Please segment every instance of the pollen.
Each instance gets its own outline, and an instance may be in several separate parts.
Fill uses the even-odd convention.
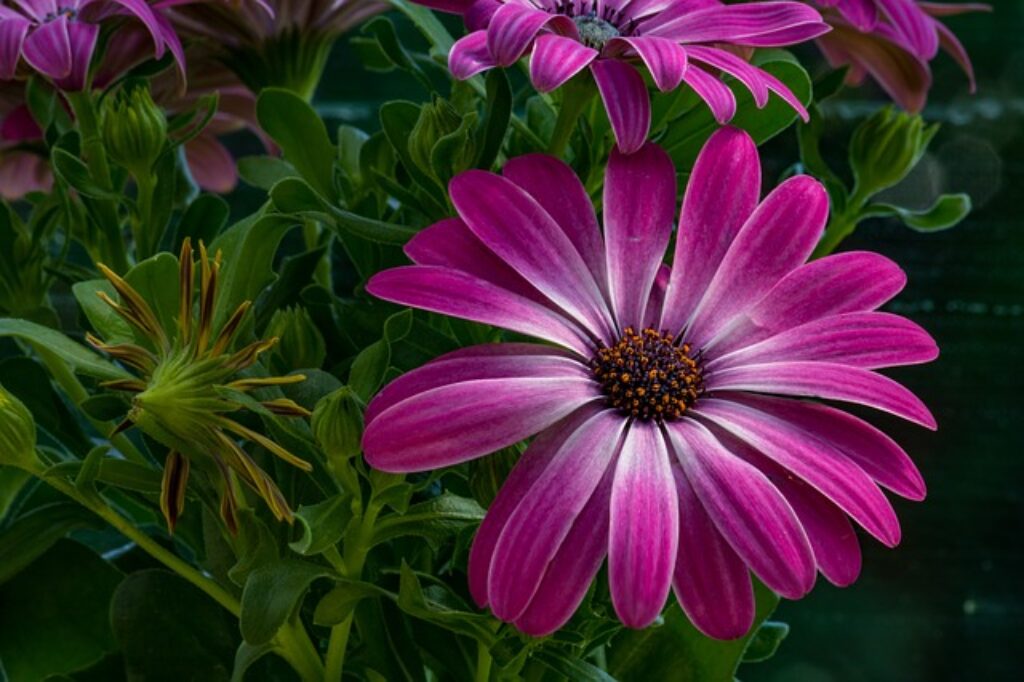
[[[599,349],[591,364],[594,376],[600,385],[610,406],[631,417],[644,420],[668,421],[679,418],[695,404],[703,389],[703,383],[699,353],[693,353],[690,344],[677,342],[673,335],[650,328],[638,332],[628,327],[619,341],[612,346]]]

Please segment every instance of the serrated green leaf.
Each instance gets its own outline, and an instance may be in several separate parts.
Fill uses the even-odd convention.
[[[486,511],[473,500],[449,493],[445,493],[430,500],[411,506],[405,514],[388,516],[379,521],[374,531],[372,545],[377,545],[401,536],[415,536],[421,538],[435,547],[462,529],[481,523]]]
[[[966,194],[955,194],[953,195],[942,195],[930,208],[920,211],[882,203],[874,203],[865,208],[861,215],[861,219],[872,217],[895,217],[901,220],[907,227],[920,232],[934,232],[949,229],[957,225],[970,213],[972,206],[970,197]]]
[[[297,525],[302,535],[296,540],[288,544],[293,551],[306,556],[316,555],[337,544],[345,531],[353,515],[351,505],[351,496],[343,494],[338,494],[320,503],[313,505],[302,505],[295,513]]]
[[[789,633],[789,626],[785,623],[774,621],[764,621],[749,642],[743,657],[743,662],[761,662],[767,660],[773,656]]]
[[[60,332],[25,320],[13,319],[0,319],[0,337],[13,337],[37,347],[45,349],[67,363],[72,371],[103,380],[130,379],[132,375],[83,346],[73,341]]]
[[[303,597],[314,580],[334,576],[332,572],[324,567],[304,561],[287,558],[257,568],[249,575],[242,593],[240,627],[245,641],[256,646],[270,642],[280,627],[288,620],[298,607]]]

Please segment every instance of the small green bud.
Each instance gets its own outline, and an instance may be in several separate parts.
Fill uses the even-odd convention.
[[[476,114],[463,115],[447,100],[436,97],[433,102],[422,106],[419,117],[409,137],[409,153],[414,163],[425,173],[445,182],[458,173],[471,167],[476,155],[476,150],[472,133],[476,119]]]
[[[270,357],[271,367],[274,372],[284,374],[297,369],[320,368],[326,357],[326,345],[323,337],[306,310],[301,307],[289,307],[275,312],[265,332],[265,336],[279,339],[278,344],[271,350]]]
[[[363,418],[364,406],[350,387],[345,386],[322,398],[315,407],[311,423],[313,432],[318,443],[330,461],[345,461],[358,455],[361,451],[361,442],[363,430]]]
[[[32,415],[22,402],[0,385],[0,465],[11,465],[30,470],[38,464],[36,453],[36,427]]]
[[[145,83],[128,84],[104,101],[102,116],[102,132],[104,144],[111,158],[126,168],[137,178],[150,174],[153,165],[163,150],[167,139],[167,122],[164,112],[155,104]]]
[[[852,136],[849,153],[849,158],[855,181],[855,192],[865,200],[885,189],[895,185],[905,178],[921,159],[939,126],[926,126],[922,118],[899,111],[890,106],[879,111],[859,125]]]

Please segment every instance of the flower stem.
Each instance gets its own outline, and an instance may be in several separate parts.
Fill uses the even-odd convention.
[[[136,179],[137,193],[137,218],[133,226],[136,254],[136,260],[141,261],[155,254],[161,236],[153,233],[155,227],[152,223],[152,205],[157,182],[156,177],[151,173],[139,175]]]
[[[477,664],[474,682],[488,682],[490,678],[490,673],[493,660],[488,647],[484,642],[477,641]]]
[[[548,154],[560,157],[564,154],[579,119],[584,109],[596,92],[588,72],[572,79],[562,87],[562,98],[558,115],[548,148]]]

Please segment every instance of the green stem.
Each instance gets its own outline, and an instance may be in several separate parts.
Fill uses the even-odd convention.
[[[554,130],[548,148],[548,153],[554,156],[561,157],[566,149],[580,117],[589,101],[595,95],[595,90],[589,76],[585,74],[574,78],[562,86],[562,99]]]
[[[477,662],[476,673],[474,678],[475,682],[488,682],[490,678],[490,673],[493,660],[488,647],[485,643],[477,641]]]
[[[302,682],[318,682],[327,679],[320,656],[300,622],[289,621],[279,629],[272,644],[277,652],[288,662],[299,675]]]
[[[155,225],[152,224],[152,206],[157,180],[153,174],[147,173],[136,176],[137,194],[137,209],[138,215],[133,227],[137,261],[141,261],[155,254],[161,235],[154,234]]]
[[[85,90],[81,92],[65,93],[78,125],[81,139],[81,149],[93,180],[104,190],[113,191],[112,177],[101,135],[98,118],[91,94]],[[109,199],[94,199],[103,233],[110,266],[120,273],[126,272],[129,266],[124,244],[120,234],[120,224],[115,203]]]

